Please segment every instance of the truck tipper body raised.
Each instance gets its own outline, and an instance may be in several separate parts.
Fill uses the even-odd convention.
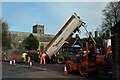
[[[67,39],[71,36],[77,31],[79,31],[79,29],[84,23],[81,19],[80,21],[80,17],[75,14],[76,15],[72,15],[71,17],[62,28],[51,41],[46,47],[45,49],[45,53],[47,54],[50,59],[51,59],[52,55],[57,53],[63,45],[63,44],[67,42]]]

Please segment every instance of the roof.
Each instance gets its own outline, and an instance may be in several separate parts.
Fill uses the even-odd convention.
[[[20,32],[14,31],[10,31],[11,35],[11,37],[12,39],[23,40],[28,37],[29,37],[29,36],[31,33],[25,32]],[[42,34],[32,33],[34,36],[37,37],[37,38],[39,41],[48,42],[52,40],[54,36],[55,35],[46,34]]]

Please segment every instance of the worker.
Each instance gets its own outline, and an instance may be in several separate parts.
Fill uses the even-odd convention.
[[[47,55],[43,52],[42,56],[41,54],[41,59],[40,64],[42,64],[42,59],[44,62],[45,65],[45,57],[47,57]]]
[[[24,63],[26,61],[26,57],[27,53],[25,52],[23,52],[22,56]]]
[[[31,58],[30,57],[30,52],[29,50],[27,55],[28,61],[29,64]]]
[[[94,50],[94,46],[95,45],[91,44],[89,46],[89,51],[92,53],[96,52]]]
[[[7,60],[6,55],[6,53],[4,53],[3,56],[3,60],[7,61],[5,60]]]
[[[78,53],[82,55],[85,55],[83,49],[81,47],[80,50]]]
[[[40,53],[42,52],[38,50],[38,61],[41,61],[41,56],[42,54]]]
[[[41,54],[41,52],[42,51],[38,50],[38,54]]]
[[[41,51],[39,49],[37,52],[37,61],[39,62],[41,59]]]
[[[108,63],[110,67],[111,65],[112,67],[112,55],[109,55]]]

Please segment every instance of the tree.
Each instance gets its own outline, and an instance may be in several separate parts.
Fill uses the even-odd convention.
[[[8,29],[8,25],[7,22],[2,22],[2,21],[1,19],[2,25],[2,45],[3,49],[7,49],[11,48],[11,37]]]
[[[107,30],[110,30],[112,26],[113,26],[120,21],[120,1],[118,2],[112,2],[108,3],[104,10],[102,10],[104,16],[103,19],[102,26],[102,30],[103,32]]]
[[[11,48],[16,49],[22,49],[23,47],[22,41],[18,36],[13,38],[12,37],[11,44]]]
[[[26,49],[33,50],[37,50],[39,45],[39,42],[36,37],[33,36],[33,34],[30,34],[28,38],[24,39],[23,44],[24,45]]]

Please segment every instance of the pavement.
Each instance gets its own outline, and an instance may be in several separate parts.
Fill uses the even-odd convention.
[[[112,80],[112,73],[104,73],[104,71],[99,71],[98,74],[94,74],[86,77],[82,77],[79,72],[76,72],[76,71],[69,74],[66,74],[65,76],[64,71],[64,64],[45,64],[33,63],[33,66],[31,67],[30,68],[28,63],[16,63],[16,65],[10,65],[9,62],[2,62],[2,76],[3,80],[6,79],[8,80],[11,79],[13,80],[14,79],[16,80],[16,78],[19,79],[27,79],[29,80],[33,79],[31,80],[36,79],[48,79],[52,80],[61,79],[65,80],[67,79],[72,80],[70,79],[74,80],[78,80],[76,79],[83,80],[102,80],[100,79],[105,80]]]

